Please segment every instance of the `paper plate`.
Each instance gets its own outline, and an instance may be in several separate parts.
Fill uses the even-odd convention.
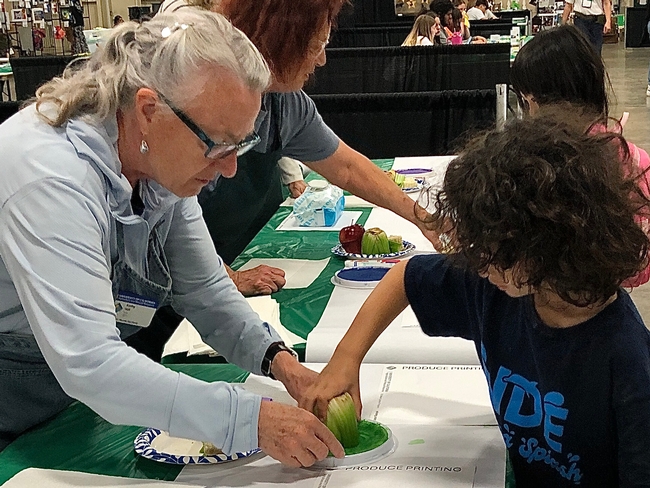
[[[230,456],[225,454],[204,455],[199,452],[203,444],[201,441],[197,441],[173,437],[169,436],[167,433],[157,429],[147,428],[137,436],[134,442],[134,446],[136,453],[145,458],[155,461],[170,464],[184,465],[203,464],[211,464],[227,462],[247,457],[260,452],[260,448],[241,453],[236,453]]]
[[[362,289],[374,288],[390,269],[389,267],[356,267],[344,268],[336,272],[331,280],[333,284],[347,288]]]
[[[396,170],[396,173],[407,176],[418,177],[423,178],[434,175],[434,171],[432,169],[424,168],[409,168],[407,169],[402,169]]]
[[[357,259],[386,259],[404,256],[411,252],[415,249],[415,245],[403,239],[403,250],[394,253],[367,255],[365,254],[349,253],[344,249],[340,243],[331,249],[331,252],[337,256],[346,258]]]
[[[362,442],[364,441],[364,431],[368,431],[363,427],[370,428],[369,434],[373,436],[377,429],[382,429],[385,433],[386,437],[384,442],[376,447],[366,451],[352,454],[346,454],[341,460],[330,455],[322,461],[318,461],[312,466],[315,468],[341,468],[375,462],[389,455],[395,450],[397,443],[390,429],[386,426],[377,422],[366,420],[362,420],[359,425]]]
[[[415,187],[408,188],[404,188],[401,190],[405,193],[413,193],[421,191],[425,187],[424,180],[418,178],[417,180],[416,178],[417,186]]]

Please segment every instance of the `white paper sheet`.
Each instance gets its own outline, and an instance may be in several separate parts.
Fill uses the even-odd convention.
[[[363,364],[360,373],[360,384],[365,418],[369,418],[376,412],[379,400],[388,402],[387,407],[380,406],[378,411],[383,415],[396,440],[396,450],[384,458],[372,463],[333,470],[301,469],[286,468],[268,456],[254,456],[248,459],[220,465],[202,466],[186,466],[177,479],[178,482],[195,483],[210,487],[234,487],[276,488],[280,487],[305,488],[348,487],[375,488],[403,486],[448,488],[453,487],[503,488],[505,475],[505,449],[499,429],[495,425],[479,426],[462,424],[492,410],[484,390],[485,378],[479,368],[455,369],[449,365],[442,369],[414,369],[419,365],[411,365],[412,369],[400,370],[401,365],[373,365]],[[278,381],[251,375],[242,386],[246,389],[284,403],[295,404]],[[424,411],[418,418],[425,419],[425,423],[416,423],[412,409],[395,408],[391,405],[409,407],[412,400],[408,395],[423,395],[428,401],[417,403]],[[325,365],[306,363],[307,367],[319,372]],[[458,391],[458,381],[468,385],[463,391]],[[487,421],[494,423],[494,418],[485,416]],[[385,385],[390,374],[390,386]]]
[[[360,384],[364,418],[380,422],[386,425],[445,425],[474,426],[497,425],[491,405],[486,379],[481,367],[472,365],[372,364],[363,363],[360,370]],[[296,405],[295,400],[287,393],[282,384],[265,377],[250,375],[242,386],[247,390],[286,404]],[[326,364],[320,363],[304,363],[307,368],[320,372]]]
[[[285,273],[286,284],[283,289],[288,289],[305,288],[311,285],[322,272],[330,261],[330,258],[319,260],[285,259],[277,258],[253,258],[243,265],[239,270],[247,270],[263,264],[282,269]]]
[[[352,195],[345,195],[345,208],[364,208],[375,207],[377,206],[359,197]],[[286,207],[293,207],[295,200],[295,198],[287,197],[284,202],[282,202],[281,206]]]
[[[180,483],[116,477],[76,472],[34,468],[29,468],[22,471],[6,482],[2,487],[7,488],[29,488],[33,487],[54,488],[106,487],[111,488],[196,488],[198,485]]]
[[[497,427],[447,426],[423,427],[410,425],[395,425],[390,427],[397,442],[397,449],[385,458],[369,464],[333,470],[299,469],[286,468],[267,456],[252,459],[246,464],[227,463],[223,465],[197,466],[185,466],[177,478],[177,482],[199,484],[208,487],[240,488],[244,487],[267,488],[289,487],[298,488],[354,487],[365,488],[425,487],[430,488],[503,488],[505,481],[505,448]]]
[[[172,354],[186,352],[190,355],[201,355],[206,354],[214,356],[219,354],[212,348],[203,342],[198,332],[187,319],[184,319],[165,346],[163,353],[163,357]],[[259,297],[250,297],[246,299],[253,309],[264,321],[269,323],[278,333],[285,343],[290,346],[305,343],[305,340],[287,329],[283,326],[280,320],[279,304],[274,299],[269,296],[261,296]]]
[[[413,243],[416,247],[416,251],[420,253],[427,252],[436,252],[430,241],[425,237],[417,226],[389,210],[381,208],[373,208],[365,224],[365,228],[379,227],[389,235],[401,235],[403,239]]]
[[[384,367],[381,383],[376,395],[367,397],[364,405],[365,417],[387,425],[446,425],[475,426],[498,425],[491,404],[486,378],[481,367],[469,365],[419,364],[397,364]]]
[[[434,364],[458,364],[479,365],[474,343],[464,339],[452,337],[428,337],[420,329],[412,309],[408,307],[383,333],[371,348],[363,361],[369,363],[411,363]],[[306,360],[310,362],[327,362],[363,304],[372,290],[335,288],[320,320],[307,339]]]
[[[330,227],[301,227],[295,217],[293,213],[286,217],[280,225],[276,229],[276,231],[340,231],[342,228],[356,223],[363,213],[362,211],[350,211],[344,210],[335,225]]]

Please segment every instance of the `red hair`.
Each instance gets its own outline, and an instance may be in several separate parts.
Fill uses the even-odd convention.
[[[288,82],[302,65],[309,51],[310,43],[316,36],[325,23],[333,26],[342,7],[349,0],[221,0],[220,11],[231,21],[233,25],[244,32],[263,55],[277,80],[281,82]]]

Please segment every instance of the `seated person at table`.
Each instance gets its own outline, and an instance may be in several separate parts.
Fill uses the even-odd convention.
[[[462,23],[464,27],[469,31],[470,27],[470,21],[467,15],[467,4],[466,0],[454,0],[453,3],[454,7],[460,11],[462,15]]]
[[[403,46],[411,46],[432,45],[440,43],[440,27],[438,18],[428,15],[420,15],[415,21],[411,31],[406,38],[402,45]]]
[[[574,26],[567,25],[540,32],[520,50],[511,68],[511,82],[520,104],[525,112],[533,114],[542,106],[564,102],[580,104],[600,119],[600,126],[606,127],[608,122],[608,88],[611,88],[602,58],[593,49],[586,37]],[[650,167],[650,157],[646,151],[633,144],[628,142],[628,148],[634,165],[643,171]],[[650,281],[650,264],[645,270],[622,283],[624,287],[635,287]],[[642,216],[638,216],[636,221],[650,232],[650,223]],[[646,194],[650,195],[645,178],[642,182]],[[623,129],[617,125],[616,130]]]
[[[467,15],[470,20],[492,20],[498,18],[489,9],[488,0],[477,0],[474,6],[468,10]]]
[[[449,165],[441,191],[434,197],[435,217],[451,220],[457,254],[416,256],[393,267],[367,299],[318,380],[308,389],[300,405],[310,411],[325,412],[328,400],[346,391],[353,396],[360,415],[359,367],[367,350],[398,314],[410,304],[424,333],[431,336],[457,336],[473,341],[485,373],[494,411],[507,448],[518,487],[535,488],[589,487],[598,488],[649,486],[650,466],[650,335],[621,282],[647,265],[650,241],[633,220],[640,207],[647,213],[650,202],[636,184],[640,174],[621,169],[619,148],[626,145],[620,134],[586,131],[587,120],[565,120],[576,115],[559,111],[511,123],[503,132],[493,131],[476,139]]]
[[[451,36],[455,30],[453,16],[454,7],[450,0],[434,0],[430,6],[431,11],[435,12],[439,16],[441,25],[440,40],[441,44],[445,45],[451,43]],[[475,36],[470,38],[469,30],[462,29],[463,43],[483,43],[487,42],[486,39],[480,36]]]
[[[147,426],[167,431],[173,436],[210,442],[229,454],[258,448],[291,466],[306,466],[326,457],[329,449],[342,456],[344,451],[328,429],[312,414],[220,382],[209,383],[174,372],[144,357],[129,341],[147,330],[155,308],[171,303],[191,321],[205,342],[244,370],[281,379],[296,398],[317,374],[300,365],[270,326],[264,323],[235,288],[212,244],[195,195],[216,176],[230,177],[236,172],[236,156],[248,150],[259,140],[253,129],[263,93],[270,81],[270,70],[252,43],[220,15],[191,7],[141,23],[127,22],[115,27],[104,47],[94,53],[85,65],[38,88],[36,101],[0,125],[0,202],[0,450],[26,430],[60,412],[77,399],[113,424]]]

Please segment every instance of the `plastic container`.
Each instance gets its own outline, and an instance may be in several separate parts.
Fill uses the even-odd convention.
[[[334,226],[342,214],[345,206],[345,202],[343,191],[339,188],[323,180],[316,180],[309,183],[307,188],[300,197],[295,200],[293,207],[293,213],[300,226],[307,227],[330,227]]]

